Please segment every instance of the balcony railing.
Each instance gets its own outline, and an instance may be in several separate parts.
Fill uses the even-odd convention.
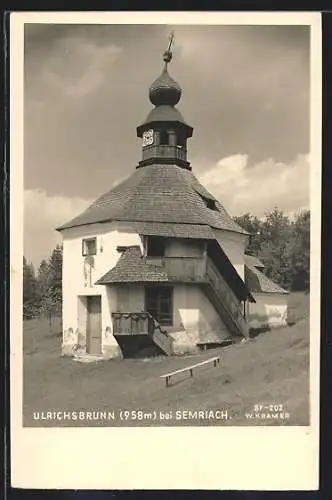
[[[187,152],[186,148],[177,146],[165,145],[154,145],[143,148],[143,160],[150,158],[158,157],[167,158],[174,158],[186,161],[187,157]]]
[[[112,313],[113,329],[113,334],[118,341],[123,352],[127,352],[127,350],[130,346],[131,341],[139,339],[138,335],[144,337],[148,336],[154,344],[158,346],[165,355],[172,355],[172,348],[173,340],[164,329],[154,318],[149,312],[132,312],[130,313],[117,312]]]
[[[170,279],[182,281],[201,281],[205,279],[206,269],[206,262],[204,258],[190,257],[146,257],[146,262],[155,266],[159,266],[164,269]]]
[[[116,335],[140,335],[138,334],[147,335],[152,334],[154,330],[154,321],[152,317],[149,313],[145,312],[130,312],[126,313],[116,312],[112,313],[113,327],[113,334]]]
[[[113,327],[113,335],[136,335],[140,334],[145,335],[152,335],[155,331],[159,331],[162,334],[167,336],[167,332],[155,319],[149,312],[144,311],[142,312],[116,312],[112,313]]]

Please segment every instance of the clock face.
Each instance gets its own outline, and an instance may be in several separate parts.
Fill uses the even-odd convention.
[[[148,146],[153,144],[154,140],[153,134],[153,130],[152,129],[145,131],[143,134],[143,147]]]

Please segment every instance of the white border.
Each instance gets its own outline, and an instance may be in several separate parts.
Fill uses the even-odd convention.
[[[320,210],[321,192],[321,93],[322,83],[321,24],[320,13],[277,13],[181,12],[39,13],[11,13],[10,26],[10,79],[11,85],[10,110],[11,134],[10,148],[11,168],[10,195],[11,227],[10,242],[11,360],[11,481],[13,487],[72,489],[219,489],[258,490],[313,490],[318,488],[318,463],[320,315],[320,247],[321,227]],[[180,24],[311,25],[311,280],[310,325],[311,334],[310,377],[311,427],[265,427],[105,428],[22,428],[22,334],[21,305],[23,242],[23,39],[24,23],[31,23],[110,24]],[[89,475],[83,472],[89,460]]]

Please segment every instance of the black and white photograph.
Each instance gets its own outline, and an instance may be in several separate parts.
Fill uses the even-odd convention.
[[[23,17],[20,39],[22,44],[21,93],[16,102],[22,105],[22,150],[20,154],[22,188],[20,234],[22,250],[14,260],[20,263],[20,326],[12,336],[12,352],[19,352],[22,385],[21,404],[15,417],[24,430],[53,429],[58,433],[98,428],[103,434],[168,428],[170,432],[186,432],[188,428],[222,432],[258,428],[264,431],[317,429],[318,391],[320,225],[320,122],[311,102],[319,101],[321,89],[313,81],[313,25],[304,17],[270,19],[227,21],[227,16],[205,22],[181,22],[178,16],[157,15],[156,23],[122,14],[122,22],[88,20],[62,22],[55,13],[44,22]]]

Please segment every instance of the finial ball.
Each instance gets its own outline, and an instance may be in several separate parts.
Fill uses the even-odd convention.
[[[163,55],[163,60],[166,62],[164,63],[169,63],[172,59],[172,53],[169,51],[165,51]]]

